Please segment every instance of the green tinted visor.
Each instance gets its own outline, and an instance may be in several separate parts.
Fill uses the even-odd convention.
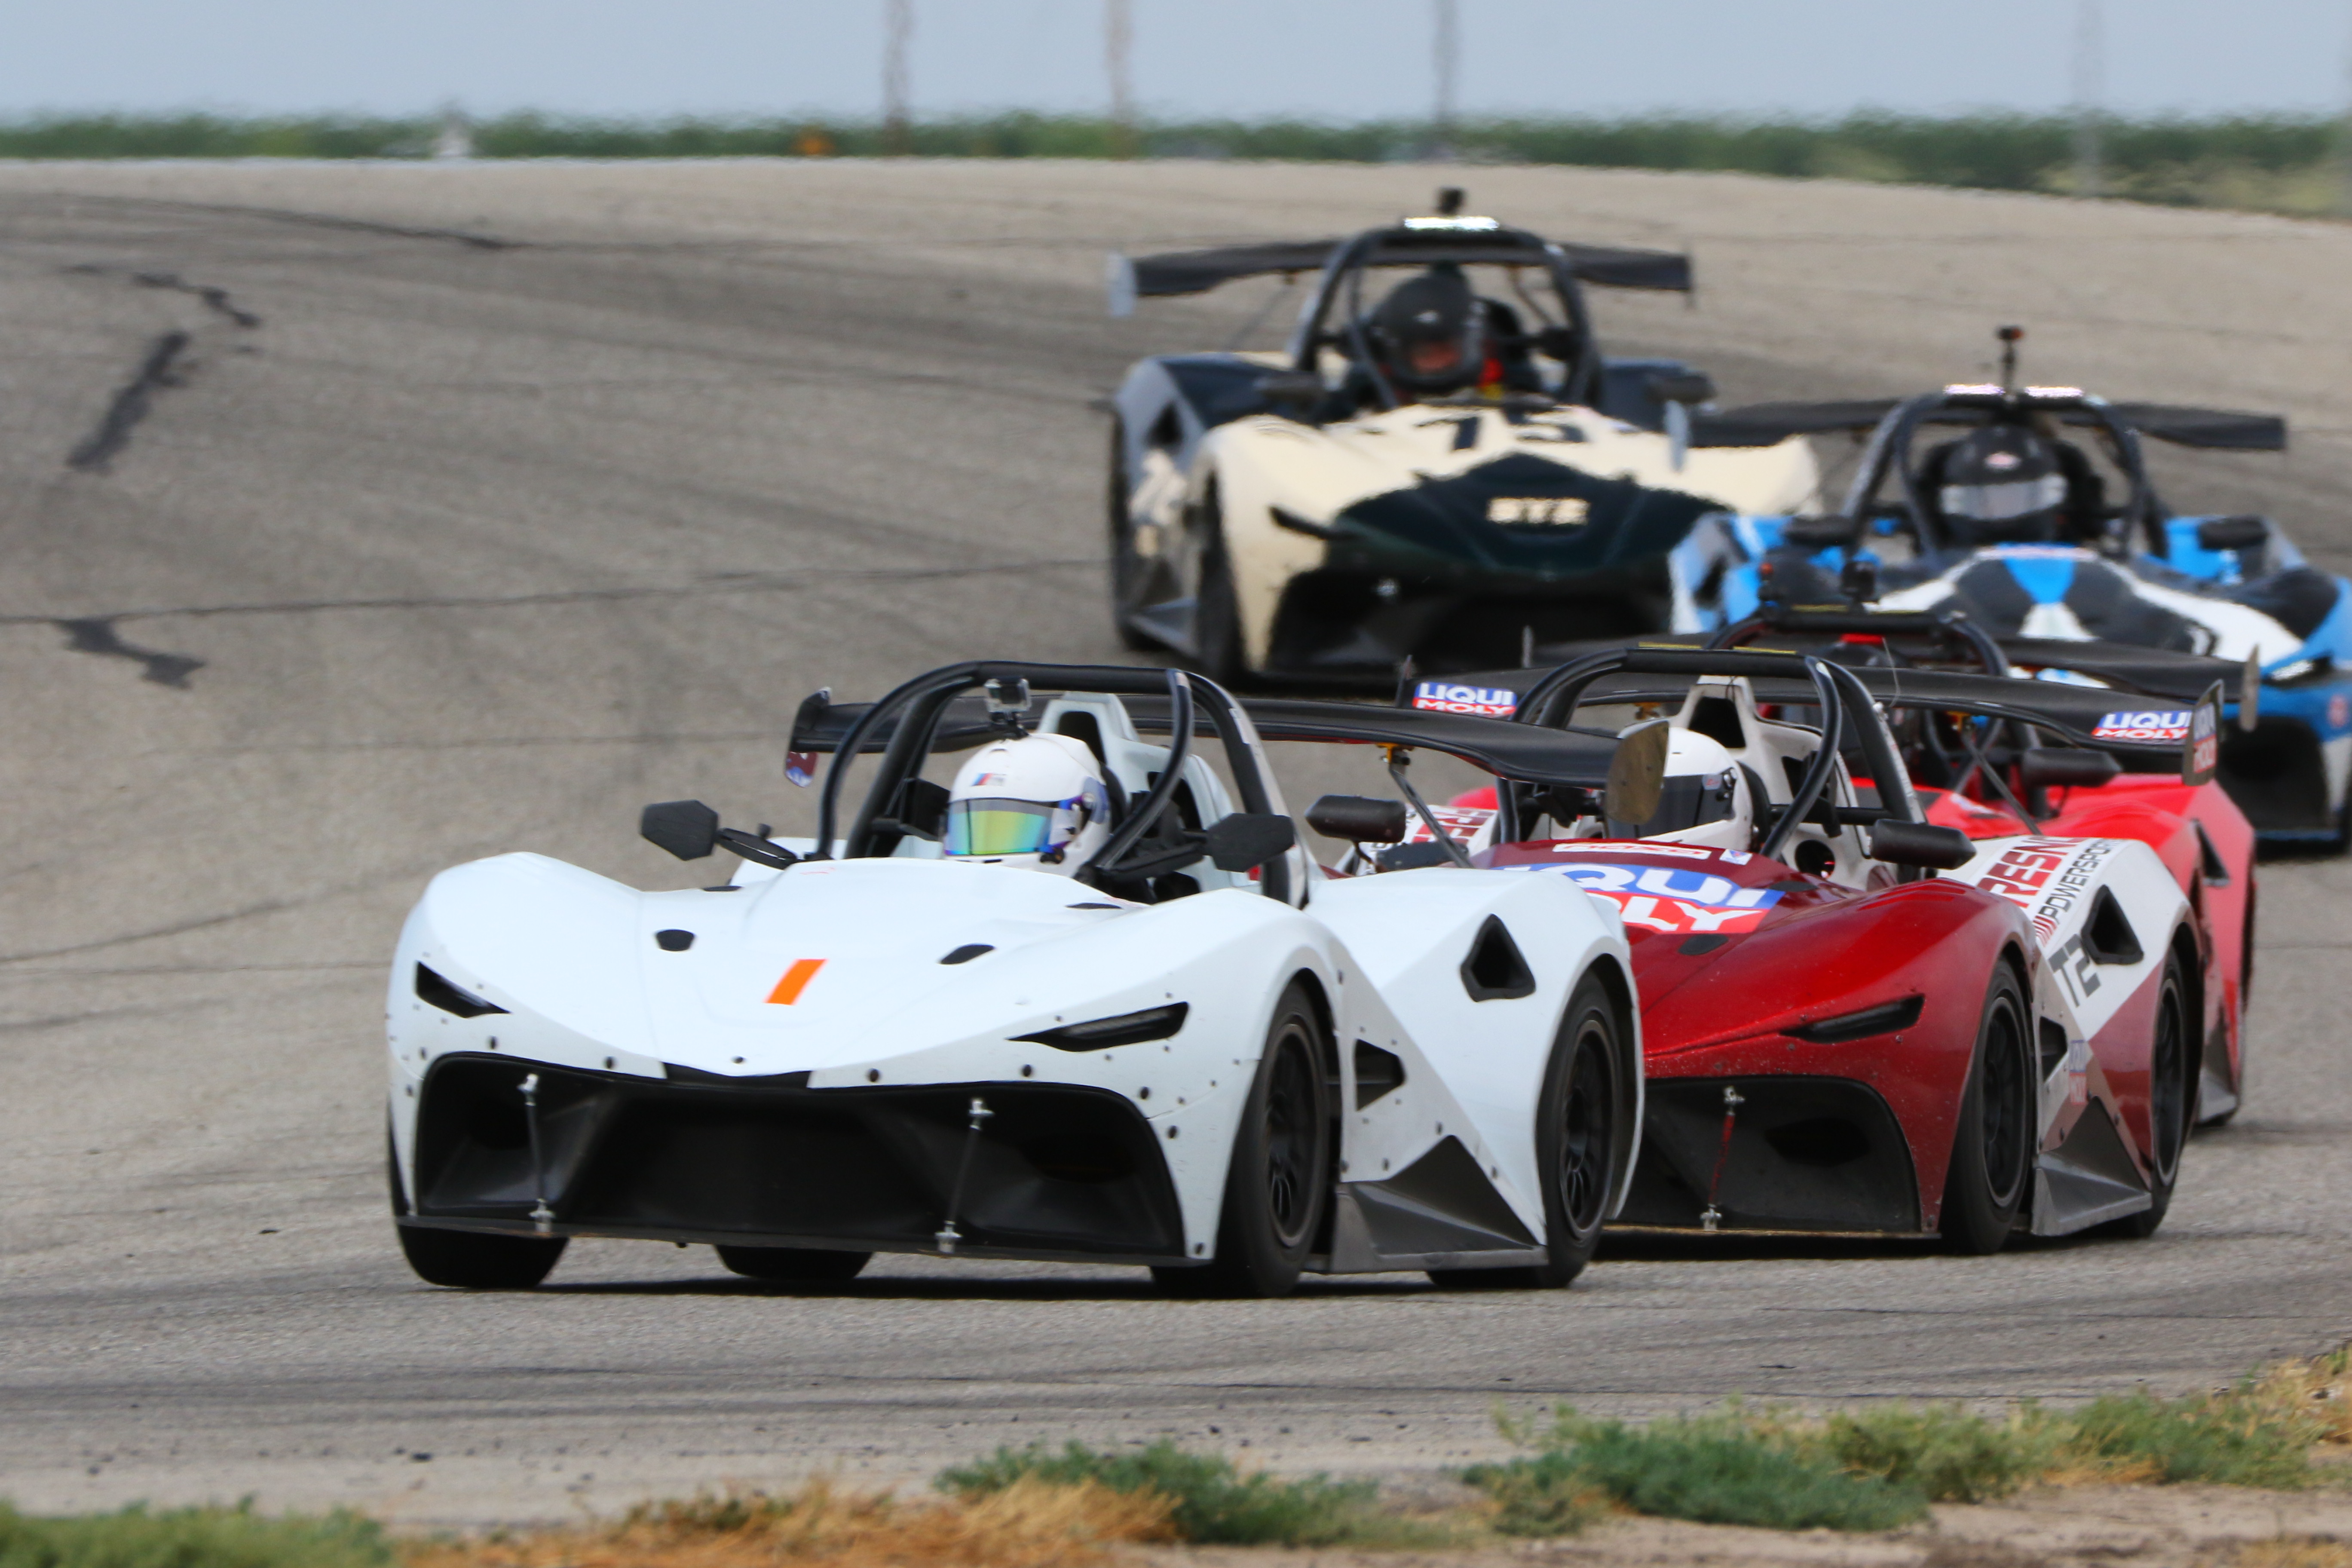
[[[1057,805],[1014,800],[991,799],[954,802],[949,806],[944,838],[946,855],[991,857],[1040,853],[1047,847]]]

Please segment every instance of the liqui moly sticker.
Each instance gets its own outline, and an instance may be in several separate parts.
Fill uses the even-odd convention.
[[[1519,694],[1509,689],[1482,687],[1440,681],[1421,681],[1416,687],[1412,706],[1418,710],[1502,718],[1508,718],[1515,712]]]
[[[2193,710],[2147,710],[2107,713],[2092,731],[2093,739],[2162,742],[2179,742],[2188,738]]]
[[[1464,844],[1473,844],[1486,826],[1498,813],[1493,808],[1435,806],[1431,810],[1449,837]],[[1411,816],[1409,832],[1402,843],[1430,843],[1435,841],[1425,822],[1415,813]]]
[[[785,774],[788,780],[797,786],[807,787],[814,782],[819,763],[819,754],[813,752],[790,751],[786,753]]]
[[[1724,878],[1685,867],[1643,867],[1586,862],[1561,865],[1559,870],[1589,893],[1617,905],[1626,925],[1671,933],[1739,933],[1754,931],[1782,895],[1769,889],[1742,887]]]
[[[2192,714],[2182,763],[2182,781],[2194,785],[2210,782],[2218,766],[2220,715],[2223,694],[2217,682],[2199,702]]]

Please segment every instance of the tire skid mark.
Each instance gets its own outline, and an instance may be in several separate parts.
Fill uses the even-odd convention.
[[[63,268],[66,274],[77,276],[123,276],[140,287],[181,292],[194,296],[209,309],[243,329],[257,329],[264,324],[262,317],[237,305],[226,290],[221,287],[191,283],[175,272],[162,270],[129,270],[99,263],[82,263]]]
[[[205,660],[191,656],[142,648],[122,641],[115,623],[119,617],[59,618],[49,622],[67,636],[69,651],[129,659],[142,665],[142,679],[176,689],[188,690],[190,674],[205,666]]]

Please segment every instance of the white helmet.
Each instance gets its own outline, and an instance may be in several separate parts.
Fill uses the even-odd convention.
[[[1749,788],[1741,768],[1724,747],[1712,738],[1676,726],[1672,730],[1664,786],[1656,814],[1642,825],[1610,822],[1611,836],[1664,840],[1745,851],[1750,847],[1754,817]]]
[[[976,753],[958,773],[950,790],[942,844],[949,857],[971,863],[1017,866],[1069,875],[1087,861],[1109,839],[1109,797],[1097,763],[1084,743],[1067,735],[1044,733],[995,742]]]

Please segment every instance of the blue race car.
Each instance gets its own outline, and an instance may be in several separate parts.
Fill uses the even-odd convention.
[[[1846,605],[1962,615],[2000,640],[2013,667],[2097,683],[2091,670],[2069,664],[2067,647],[2096,642],[2227,660],[2260,671],[2258,711],[2226,728],[2218,776],[2265,842],[2343,849],[2352,838],[2347,775],[2352,775],[2352,584],[2313,567],[2267,517],[2177,514],[2160,500],[2143,457],[2144,439],[2209,450],[2282,451],[2287,428],[2280,416],[2147,404],[2111,403],[2071,386],[1956,385],[1909,399],[1754,405],[1697,419],[1694,446],[1768,446],[1797,434],[1869,433],[1843,508],[1833,516],[1714,515],[1700,521],[1670,557],[1675,630],[1706,633],[1748,618],[1767,600],[1791,606]],[[2119,699],[2111,728],[2161,727],[2174,718]]]

